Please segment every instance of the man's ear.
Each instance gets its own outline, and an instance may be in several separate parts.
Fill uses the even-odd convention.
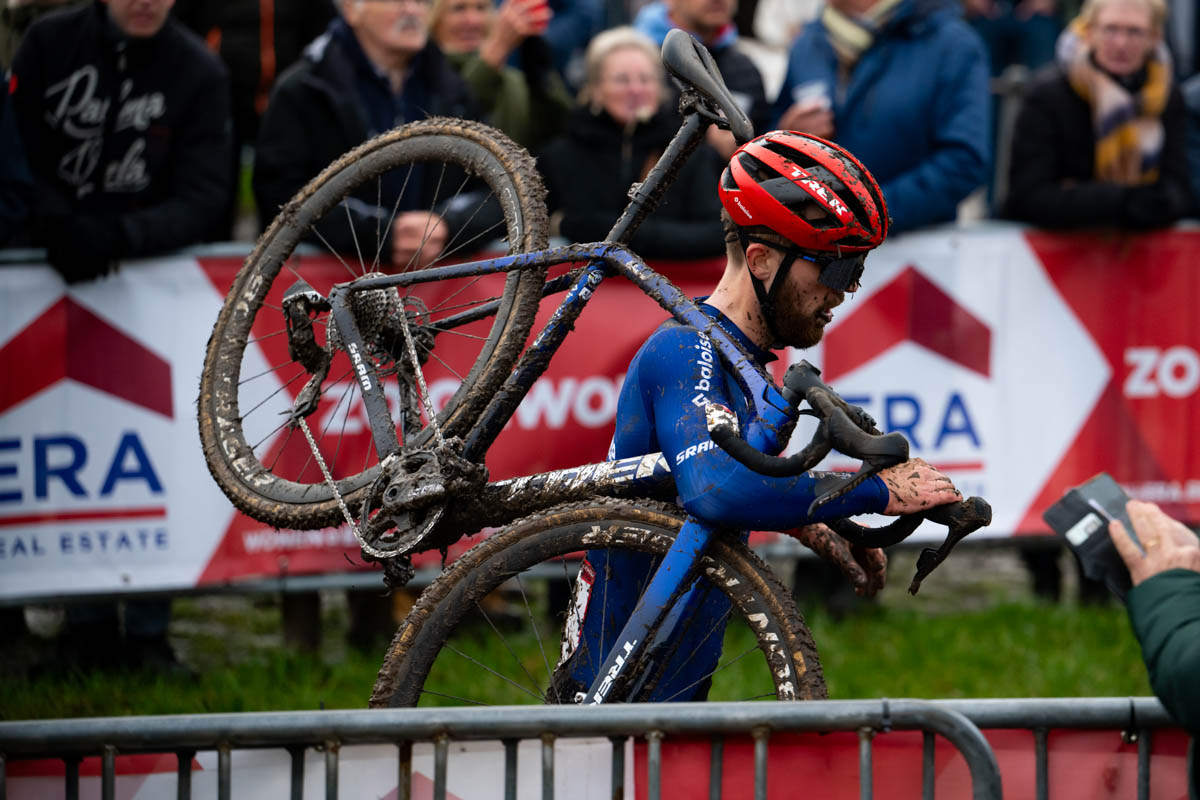
[[[773,257],[774,251],[769,247],[757,242],[752,242],[747,246],[745,253],[748,268],[753,275],[765,284],[769,284],[778,267],[778,263]]]

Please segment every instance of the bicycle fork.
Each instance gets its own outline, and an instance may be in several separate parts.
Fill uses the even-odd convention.
[[[693,581],[700,568],[700,560],[715,533],[712,528],[689,516],[653,575],[583,699],[584,704],[596,705],[635,696],[650,676],[653,668],[673,641],[680,624],[698,604],[700,591]],[[632,683],[619,680],[639,663],[646,666]]]

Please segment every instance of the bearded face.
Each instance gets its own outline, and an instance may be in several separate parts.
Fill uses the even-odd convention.
[[[802,349],[816,345],[822,338],[825,328],[833,318],[833,309],[844,301],[844,293],[830,289],[819,282],[819,268],[811,262],[797,260],[785,278],[786,282],[775,302],[775,330],[781,341],[776,342],[776,346],[789,346]]]

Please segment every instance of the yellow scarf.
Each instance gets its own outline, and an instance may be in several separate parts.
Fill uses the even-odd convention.
[[[876,34],[890,18],[896,8],[903,0],[880,0],[867,12],[860,16],[848,16],[827,4],[822,14],[822,22],[827,31],[829,40],[838,58],[839,66],[847,73],[851,70],[863,53],[873,44]]]
[[[1147,80],[1139,91],[1132,93],[1093,63],[1090,52],[1083,39],[1084,27],[1078,17],[1070,24],[1058,46],[1058,58],[1066,71],[1071,87],[1091,106],[1095,141],[1095,178],[1124,185],[1148,184],[1157,180],[1164,139],[1164,130],[1161,117],[1168,100],[1171,82],[1169,56],[1162,45],[1151,54],[1146,66]]]

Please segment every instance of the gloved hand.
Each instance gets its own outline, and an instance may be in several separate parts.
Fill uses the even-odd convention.
[[[887,557],[881,548],[866,548],[851,544],[824,524],[816,523],[785,532],[794,537],[826,561],[836,565],[853,585],[856,595],[864,597],[874,596],[883,588],[886,578]]]
[[[69,285],[94,279],[112,271],[116,267],[116,262],[125,252],[127,245],[118,216],[88,214],[66,218],[61,217],[53,220],[45,220],[38,226],[41,232],[40,238],[46,247],[48,261]]]
[[[517,51],[519,68],[525,76],[528,84],[535,93],[548,94],[552,91],[552,77],[556,72],[556,67],[553,60],[553,53],[548,42],[542,36],[533,36],[522,41]]]
[[[1164,227],[1172,224],[1175,220],[1167,194],[1159,184],[1152,184],[1128,188],[1125,192],[1122,201],[1122,217],[1127,227],[1136,230],[1145,230]]]

